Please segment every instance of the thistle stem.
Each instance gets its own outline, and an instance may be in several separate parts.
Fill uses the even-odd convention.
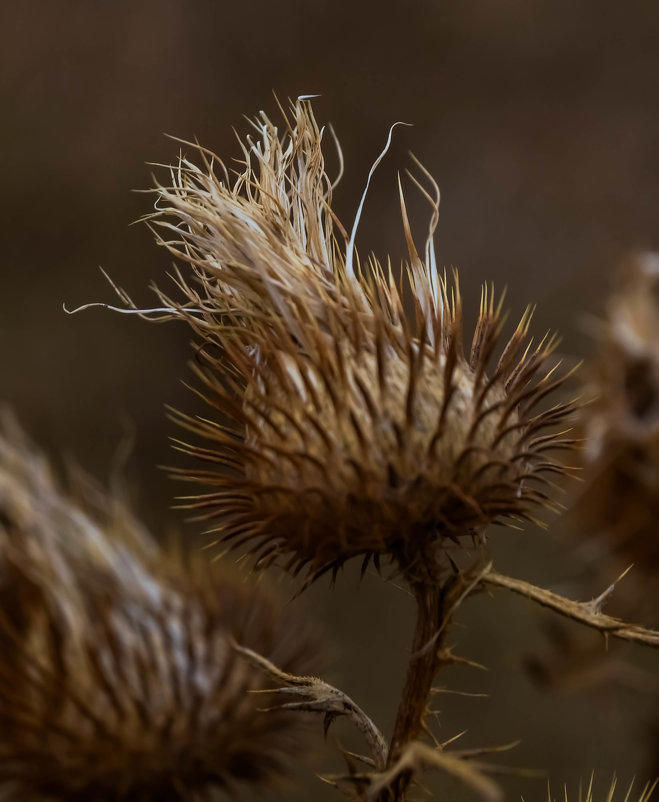
[[[442,626],[445,613],[444,604],[445,595],[442,587],[424,582],[413,585],[417,608],[417,617],[411,652],[397,714],[388,757],[388,765],[392,764],[406,745],[417,739],[424,727],[424,720],[428,700],[435,675],[440,663],[439,652],[446,628]],[[379,798],[379,802],[400,802],[404,799],[411,780],[411,775],[407,774],[400,777],[394,786]]]

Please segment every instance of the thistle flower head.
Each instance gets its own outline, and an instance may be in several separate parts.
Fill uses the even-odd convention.
[[[596,399],[585,422],[586,443],[585,488],[577,502],[575,511],[581,525],[615,553],[632,560],[647,574],[659,573],[659,540],[656,523],[659,516],[659,254],[645,253],[628,260],[621,271],[617,288],[609,300],[607,315],[601,326],[597,357],[594,361],[589,391]]]
[[[327,132],[318,128],[308,101],[297,101],[281,132],[265,115],[254,121],[257,136],[243,141],[244,163],[236,178],[200,148],[201,167],[183,158],[171,172],[171,184],[158,187],[157,213],[149,219],[161,244],[192,269],[191,275],[178,270],[175,278],[186,299],[178,304],[160,291],[161,300],[191,324],[201,340],[196,369],[203,385],[202,395],[218,413],[213,421],[177,415],[180,422],[205,439],[205,445],[179,445],[217,468],[217,472],[193,470],[181,474],[208,487],[208,493],[189,499],[189,506],[213,521],[218,539],[236,544],[248,542],[260,561],[278,560],[294,573],[307,568],[314,576],[355,556],[392,558],[408,573],[434,571],[445,544],[480,535],[488,524],[530,519],[537,505],[551,505],[549,476],[564,469],[546,454],[571,442],[553,431],[569,411],[570,404],[538,405],[564,380],[546,367],[556,340],[548,335],[535,344],[528,337],[531,312],[527,310],[506,345],[499,345],[503,313],[492,288],[484,285],[479,318],[470,348],[463,345],[461,300],[457,274],[449,278],[436,270],[432,239],[440,203],[437,187],[424,171],[429,190],[419,185],[432,206],[432,221],[423,259],[414,246],[401,189],[403,223],[410,259],[401,282],[374,260],[361,267],[353,260],[352,241],[330,208],[333,183],[325,171],[322,144]],[[409,321],[404,308],[411,300],[415,317]]]
[[[199,559],[187,565],[167,558],[133,518],[99,493],[92,506],[64,494],[56,485],[45,461],[18,432],[4,428],[0,438],[0,765],[0,793],[3,799],[98,800],[102,802],[211,799],[219,788],[231,792],[244,781],[261,786],[296,761],[305,728],[292,713],[259,711],[263,701],[249,692],[264,688],[262,676],[232,649],[234,640],[299,674],[313,668],[313,645],[292,617],[282,615],[270,593],[228,575],[211,576]]]
[[[653,436],[659,432],[659,254],[643,253],[627,260],[620,271],[617,287],[609,299],[606,319],[601,327],[600,343],[601,355],[597,369],[598,383],[598,410],[610,420],[604,428],[611,435],[616,431],[627,438]],[[590,438],[590,448],[600,450],[603,442]]]

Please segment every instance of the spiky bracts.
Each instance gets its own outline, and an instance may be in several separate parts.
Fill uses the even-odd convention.
[[[618,784],[617,779],[614,775],[605,793],[597,794],[594,790],[594,775],[591,776],[587,786],[580,782],[577,794],[569,794],[566,786],[558,797],[554,797],[551,791],[551,787],[548,787],[547,802],[570,802],[574,800],[578,802],[594,802],[599,798],[606,802],[613,802],[617,797],[623,802],[648,802],[652,798],[657,785],[657,780],[647,783],[642,787],[635,789],[635,781],[631,782],[626,791],[621,792],[616,795],[616,791]]]
[[[528,310],[508,342],[500,348],[501,308],[489,287],[483,289],[480,314],[470,349],[463,348],[461,300],[456,274],[451,281],[436,272],[432,240],[439,202],[435,184],[427,194],[434,212],[423,261],[415,249],[401,196],[410,263],[400,284],[373,259],[364,270],[354,265],[351,236],[336,240],[337,223],[330,206],[332,184],[324,170],[320,131],[307,101],[296,102],[282,134],[264,115],[254,122],[259,141],[245,140],[243,169],[234,180],[203,151],[201,169],[185,159],[171,172],[172,186],[159,187],[158,213],[150,218],[161,243],[192,267],[192,279],[176,273],[186,303],[177,304],[160,292],[161,301],[188,320],[203,342],[196,361],[205,399],[219,413],[213,421],[176,415],[181,423],[205,439],[205,446],[180,444],[181,448],[216,466],[218,471],[180,471],[187,479],[205,484],[210,492],[189,499],[188,506],[213,522],[217,538],[235,545],[248,543],[260,562],[276,560],[295,573],[308,568],[312,576],[337,567],[353,556],[393,558],[407,572],[434,571],[445,544],[480,534],[488,524],[529,519],[537,505],[551,505],[550,475],[564,470],[548,453],[572,442],[554,431],[570,410],[570,404],[539,405],[564,380],[546,367],[555,341],[548,335],[535,346],[528,338]],[[403,308],[410,299],[416,314],[410,323]]]
[[[197,558],[186,564],[166,557],[131,516],[100,493],[88,504],[92,490],[87,487],[84,503],[59,491],[44,460],[17,430],[4,427],[0,437],[0,793],[3,799],[120,802],[210,800],[219,788],[231,792],[244,781],[262,786],[298,760],[305,724],[288,712],[260,713],[264,698],[249,692],[264,688],[264,677],[232,649],[234,641],[300,673],[314,667],[316,642],[306,636],[297,619],[283,615],[272,595],[229,574],[212,572]]]

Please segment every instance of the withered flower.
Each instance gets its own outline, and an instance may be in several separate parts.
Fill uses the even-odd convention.
[[[598,354],[594,362],[588,391],[595,399],[584,422],[586,439],[584,488],[575,505],[578,522],[606,548],[626,561],[632,560],[639,570],[655,576],[659,571],[659,412],[659,254],[645,253],[627,260],[620,274],[617,288],[609,300],[607,314],[599,329]]]
[[[56,485],[46,462],[14,427],[7,425],[0,435],[0,795],[7,800],[41,799],[86,802],[140,802],[214,799],[218,789],[232,792],[244,782],[260,787],[298,760],[305,724],[288,711],[261,712],[263,696],[250,694],[269,682],[232,649],[235,641],[300,674],[314,667],[314,641],[308,639],[295,618],[283,615],[271,594],[229,574],[212,575],[198,558],[189,563],[167,558],[129,513],[89,486],[82,500],[66,495]]]
[[[177,415],[179,421],[206,440],[205,446],[180,443],[181,448],[216,466],[218,471],[189,470],[179,473],[208,487],[209,492],[189,499],[189,506],[212,521],[218,540],[248,544],[260,563],[276,560],[294,573],[308,569],[312,577],[339,567],[352,556],[392,558],[407,573],[437,570],[438,556],[448,542],[481,536],[487,524],[532,519],[534,506],[552,504],[549,475],[565,469],[547,453],[572,443],[554,430],[570,411],[570,404],[538,405],[564,381],[546,366],[556,340],[548,334],[535,345],[527,337],[531,313],[528,309],[507,343],[498,349],[502,322],[501,305],[488,285],[483,288],[479,318],[470,348],[463,347],[461,298],[457,278],[437,273],[432,240],[440,202],[437,187],[427,174],[432,219],[423,259],[414,246],[401,190],[402,214],[410,261],[401,282],[373,259],[361,267],[353,256],[355,227],[349,237],[330,208],[334,184],[325,171],[322,142],[325,132],[318,127],[308,101],[297,100],[281,132],[264,114],[253,121],[257,137],[244,140],[242,169],[233,179],[225,165],[200,147],[201,167],[184,158],[171,171],[171,185],[158,187],[157,212],[149,218],[160,242],[192,271],[175,273],[186,302],[178,303],[159,290],[164,309],[189,322],[201,340],[197,368],[206,401],[218,412],[212,420]],[[414,305],[413,321],[408,320],[403,306],[409,301]]]

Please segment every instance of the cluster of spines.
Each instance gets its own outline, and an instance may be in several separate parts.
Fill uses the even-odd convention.
[[[293,501],[298,489],[292,484],[267,485],[246,475],[248,466],[267,462],[271,472],[314,472],[318,478],[317,493],[331,492],[332,480],[327,474],[341,447],[340,435],[327,426],[328,412],[347,423],[362,460],[349,458],[357,487],[364,481],[372,444],[368,441],[383,419],[383,406],[390,389],[392,360],[405,366],[404,415],[391,421],[399,451],[386,465],[392,486],[396,484],[397,464],[409,459],[405,434],[412,426],[425,364],[442,364],[443,389],[435,430],[427,441],[427,453],[411,455],[421,463],[431,461],[441,443],[456,387],[456,375],[469,367],[474,399],[465,447],[453,465],[456,474],[473,452],[489,449],[493,454],[472,478],[477,482],[485,473],[510,470],[510,458],[497,459],[497,447],[504,438],[516,435],[516,452],[511,460],[527,467],[516,471],[514,488],[490,482],[487,510],[454,482],[454,487],[481,521],[530,518],[523,502],[552,505],[551,495],[527,485],[529,481],[550,484],[544,474],[565,472],[561,464],[543,457],[547,450],[572,447],[572,438],[539,434],[543,427],[553,427],[569,414],[573,404],[561,403],[532,415],[534,407],[565,380],[565,375],[553,379],[553,370],[534,381],[553,349],[555,340],[547,336],[535,349],[526,343],[531,312],[527,310],[488,378],[486,371],[501,332],[501,304],[495,307],[492,290],[483,290],[480,314],[468,359],[463,355],[460,295],[457,283],[450,295],[443,281],[441,311],[412,330],[403,315],[400,294],[387,282],[386,308],[382,306],[383,282],[373,284],[380,302],[366,318],[359,308],[329,337],[318,327],[310,324],[303,349],[280,328],[279,351],[260,350],[261,366],[244,347],[225,341],[222,363],[210,363],[198,372],[209,391],[203,395],[226,420],[225,425],[175,414],[178,421],[214,444],[214,448],[178,443],[179,447],[208,462],[216,462],[230,470],[229,474],[181,470],[179,474],[221,489],[189,500],[186,505],[208,518],[220,518],[213,530],[221,540],[240,546],[258,537],[263,538],[256,558],[267,561],[286,551],[286,542],[272,537],[276,522],[262,517],[253,501],[266,493],[288,494]],[[286,567],[294,571],[313,561],[312,551],[322,552],[322,541],[292,548]],[[373,355],[377,367],[372,387],[353,368],[365,355]],[[496,414],[498,422],[496,438],[486,445],[479,438],[479,431],[486,417]],[[389,544],[371,539],[365,531],[359,536],[357,553],[382,552]],[[321,460],[307,448],[309,438],[322,440],[328,460]],[[443,530],[449,537],[464,534],[465,528],[443,516]],[[365,410],[373,428],[366,432],[350,403]],[[336,540],[346,556],[353,556],[350,543],[341,543],[340,520]],[[488,405],[493,388],[505,388],[505,397]],[[301,407],[302,397],[307,401],[302,422],[291,411]],[[228,363],[239,378],[235,382],[221,368]],[[429,329],[436,334],[432,347],[426,338]],[[291,431],[298,447],[290,450]],[[264,427],[270,431],[264,443]],[[251,381],[251,394],[244,391]]]

